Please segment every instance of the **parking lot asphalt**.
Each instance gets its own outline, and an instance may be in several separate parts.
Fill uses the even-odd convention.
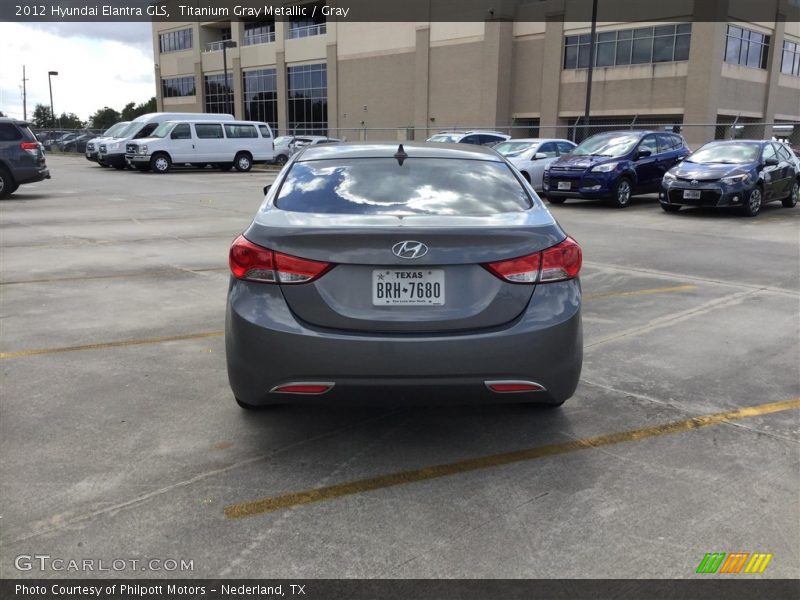
[[[755,220],[701,209],[664,214],[653,197],[638,198],[621,212],[597,203],[572,202],[549,208],[567,231],[583,245],[585,357],[582,379],[575,396],[555,411],[521,406],[384,407],[376,390],[375,407],[287,406],[247,414],[235,405],[226,378],[223,337],[228,245],[248,224],[262,200],[261,188],[275,176],[265,172],[177,171],[163,176],[102,169],[78,157],[48,156],[53,180],[26,186],[0,204],[2,279],[0,283],[2,398],[0,407],[1,577],[81,577],[88,573],[15,568],[16,556],[43,554],[66,559],[171,559],[193,561],[193,571],[95,572],[90,576],[205,577],[330,577],[565,578],[692,577],[706,552],[762,552],[774,555],[762,577],[796,577],[800,569],[800,322],[800,210],[769,204]]]

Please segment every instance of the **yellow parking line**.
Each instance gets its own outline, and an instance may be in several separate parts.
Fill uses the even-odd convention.
[[[0,359],[7,359],[38,355],[62,353],[86,350],[93,350],[120,347],[150,344],[223,336],[224,331],[211,331],[191,334],[167,336],[156,337],[100,343],[73,346],[37,349],[13,352],[4,352],[0,353]]]
[[[355,494],[495,467],[592,448],[675,433],[766,414],[800,408],[800,397],[790,400],[737,409],[732,411],[704,415],[665,424],[537,447],[404,471],[298,492],[229,505],[224,508],[224,515],[231,520]]]
[[[698,286],[691,284],[667,287],[651,288],[628,291],[611,292],[591,294],[587,294],[583,296],[583,300],[591,300],[622,297],[646,295],[665,293],[669,293],[685,291],[694,289]]]

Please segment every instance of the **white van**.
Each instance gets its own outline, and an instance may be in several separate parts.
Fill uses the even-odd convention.
[[[191,119],[197,121],[205,120],[224,121],[234,120],[234,116],[229,114],[187,113],[148,113],[135,118],[124,130],[116,134],[113,139],[102,142],[98,145],[98,161],[101,165],[112,166],[117,169],[124,169],[127,165],[125,157],[125,147],[127,142],[133,139],[138,139],[149,137],[158,126],[167,121],[185,119]]]
[[[272,162],[275,156],[274,139],[270,126],[266,122],[232,120],[215,122],[206,120],[187,119],[170,121],[161,124],[149,137],[126,143],[125,157],[128,164],[141,171],[168,172],[174,164],[190,164],[200,167],[211,164],[223,170],[229,170],[233,167],[242,172],[249,171],[254,163]]]
[[[130,121],[122,121],[115,124],[101,135],[91,139],[87,142],[85,154],[87,159],[92,162],[97,162],[98,158],[98,151],[99,144],[113,138],[130,125]]]

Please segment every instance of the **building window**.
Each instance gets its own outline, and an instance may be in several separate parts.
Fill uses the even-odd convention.
[[[231,113],[233,109],[233,95],[232,74],[228,73],[227,80],[223,74],[205,75],[205,112],[210,113]]]
[[[781,68],[781,73],[800,76],[800,43],[796,43],[788,41],[784,41],[783,48],[783,52]]]
[[[325,134],[327,130],[327,68],[325,63],[292,67],[288,67],[288,124],[290,133],[303,134]]]
[[[244,116],[245,120],[262,121],[268,123],[272,129],[277,129],[277,73],[275,68],[242,72],[243,86]]]
[[[195,80],[194,76],[187,76],[183,77],[162,79],[162,95],[164,98],[175,97],[192,96],[196,95],[195,84]]]
[[[770,36],[754,31],[734,26],[728,24],[726,38],[725,62],[745,66],[763,69],[767,68],[768,49],[770,41]]]
[[[166,53],[178,51],[188,50],[192,48],[193,38],[192,28],[164,33],[159,35],[159,45],[161,53]]]
[[[297,39],[311,36],[322,35],[326,33],[326,24],[325,17],[321,16],[313,18],[294,19],[289,21],[289,29],[287,33],[287,39]]]
[[[244,22],[244,29],[243,46],[275,42],[275,23],[271,22]]]
[[[639,28],[597,33],[595,48],[595,67],[606,67],[681,61],[688,60],[691,34],[691,24],[681,24]],[[579,69],[588,68],[590,57],[590,34],[565,37],[564,69]]]

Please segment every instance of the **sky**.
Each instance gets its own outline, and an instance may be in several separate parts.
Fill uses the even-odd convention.
[[[28,119],[37,103],[49,106],[48,71],[58,71],[60,75],[52,77],[53,103],[56,114],[73,112],[84,121],[98,109],[108,106],[120,111],[128,102],[143,103],[155,95],[154,64],[150,23],[76,23],[50,22],[31,24],[0,22],[0,110],[8,116],[23,118],[23,107],[21,90],[23,65],[26,65]]]

